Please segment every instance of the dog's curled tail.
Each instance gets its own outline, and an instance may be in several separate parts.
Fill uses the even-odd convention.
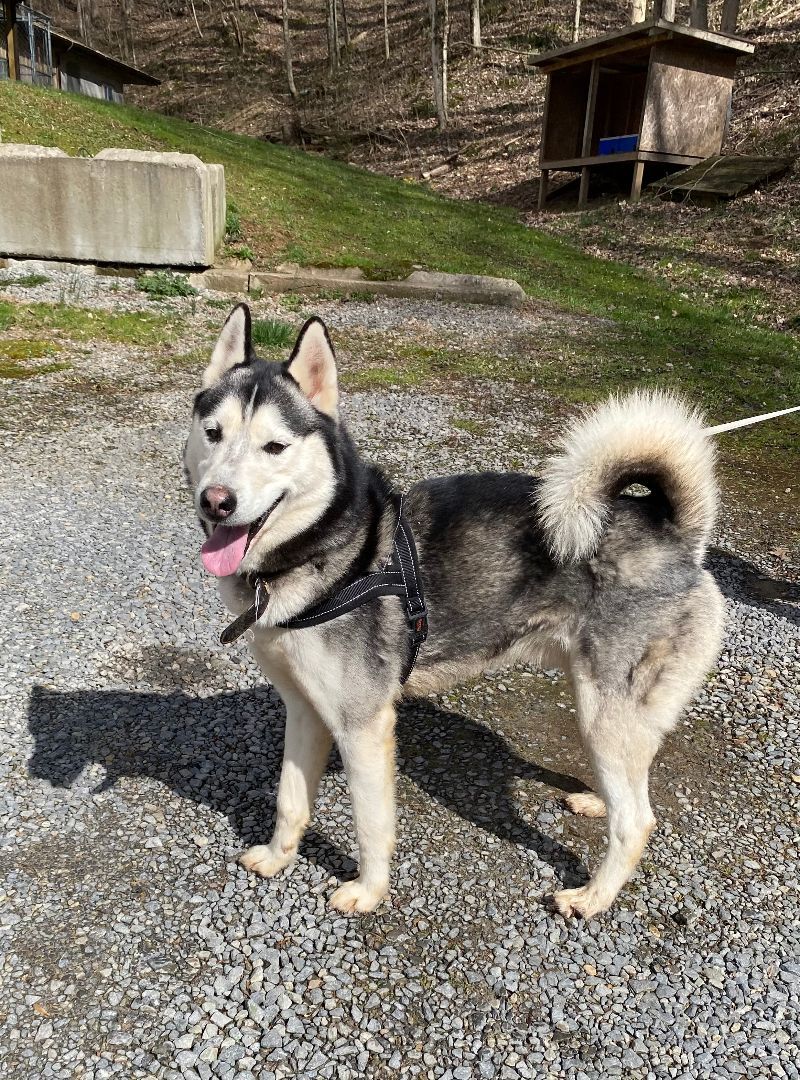
[[[717,502],[713,442],[706,431],[702,415],[676,395],[660,391],[638,391],[623,397],[613,397],[573,425],[561,442],[562,452],[547,462],[536,498],[548,547],[556,560],[563,563],[585,559],[595,553],[610,513],[612,500],[634,482],[662,493],[670,507],[673,523],[693,547],[699,564],[713,525]]]

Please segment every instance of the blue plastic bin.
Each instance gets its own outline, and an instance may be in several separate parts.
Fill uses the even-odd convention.
[[[637,149],[638,143],[638,134],[633,134],[621,136],[604,138],[599,140],[599,155],[608,155],[633,151]]]

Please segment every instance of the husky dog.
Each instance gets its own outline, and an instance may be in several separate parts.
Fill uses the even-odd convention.
[[[275,875],[294,860],[334,738],[346,769],[359,847],[359,876],[336,889],[330,903],[342,912],[371,912],[387,894],[394,843],[395,707],[402,694],[425,695],[487,670],[520,662],[562,667],[573,680],[579,728],[592,761],[599,793],[573,794],[567,802],[576,813],[608,817],[608,848],[589,884],[555,893],[554,906],[564,915],[591,916],[608,908],[635,868],[655,822],[648,796],[648,770],[657,749],[718,655],[723,621],[723,598],[702,563],[717,504],[712,444],[697,413],[668,393],[639,393],[612,399],[572,427],[539,478],[513,473],[451,476],[414,484],[404,495],[401,508],[415,536],[429,614],[430,634],[407,684],[400,682],[410,646],[403,604],[395,597],[378,597],[331,621],[301,630],[277,626],[389,560],[398,519],[397,500],[381,472],[362,460],[339,417],[336,363],[327,329],[317,318],[307,321],[286,364],[263,361],[252,353],[249,308],[239,304],[226,321],[197,394],[184,462],[197,513],[207,535],[202,558],[233,615],[252,607],[254,574],[268,583],[269,601],[249,636],[252,654],[286,704],[285,746],[273,837],[241,855],[242,865],[265,877]],[[626,493],[634,483],[649,493]]]

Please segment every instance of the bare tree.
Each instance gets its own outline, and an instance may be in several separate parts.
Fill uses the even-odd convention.
[[[690,27],[704,30],[708,29],[708,7],[707,0],[690,0]]]
[[[573,28],[573,42],[577,42],[579,38],[581,11],[581,0],[575,0],[575,4]]]
[[[448,122],[447,82],[447,37],[449,30],[449,0],[429,0],[433,89],[439,130],[445,130]]]
[[[724,0],[722,11],[720,28],[722,33],[729,34],[736,34],[739,14],[740,0]]]
[[[384,44],[384,52],[385,58],[387,61],[390,57],[389,24],[388,21],[388,0],[383,0],[382,9],[383,7],[383,22]]]
[[[289,92],[293,99],[297,97],[297,92],[294,80],[292,54],[288,0],[282,0],[282,25],[283,37],[285,70]]]
[[[480,48],[481,44],[481,21],[480,0],[470,0],[469,8],[470,20],[470,39],[473,52],[477,52]]]
[[[346,0],[340,0],[341,6],[341,10],[342,26],[344,34],[344,42],[348,48],[351,44],[351,38],[347,13]]]
[[[335,73],[338,69],[339,65],[339,41],[337,0],[326,0],[326,25],[328,48],[328,66],[331,74]]]
[[[76,11],[78,23],[78,30],[80,38],[90,45],[92,44],[92,37],[93,25],[95,13],[93,0],[77,0],[76,7]]]
[[[135,46],[133,39],[131,24],[131,15],[133,0],[121,0],[120,6],[120,10],[122,29],[122,39],[124,54],[126,58],[131,60],[135,65],[136,61]]]

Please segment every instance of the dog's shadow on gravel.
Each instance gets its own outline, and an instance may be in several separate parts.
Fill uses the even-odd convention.
[[[244,847],[269,840],[275,815],[275,799],[283,746],[283,705],[270,686],[200,697],[184,692],[101,690],[60,692],[36,685],[29,701],[29,728],[35,744],[28,764],[30,775],[65,789],[75,783],[86,767],[99,762],[106,772],[94,790],[109,790],[123,777],[147,777],[161,782],[178,795],[225,815]],[[528,849],[553,867],[566,885],[580,884],[589,878],[584,865],[556,840],[541,833],[520,816],[512,790],[515,779],[535,779],[567,792],[584,788],[577,779],[541,768],[517,755],[501,736],[459,714],[449,713],[426,701],[401,706],[398,727],[398,753],[401,772],[436,802],[482,829]],[[319,818],[304,838],[300,853],[330,873],[340,876],[353,875],[357,868],[351,857],[324,835]],[[342,769],[335,751],[329,768]]]
[[[768,612],[782,618],[795,625],[800,627],[800,583],[772,577],[761,570],[754,564],[724,549],[714,548],[709,550],[707,564],[723,593],[727,598]]]

